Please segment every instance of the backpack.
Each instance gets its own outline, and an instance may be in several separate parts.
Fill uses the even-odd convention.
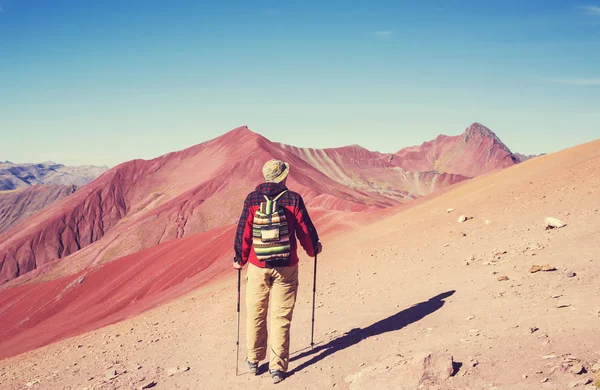
[[[265,201],[261,202],[259,209],[255,212],[253,222],[253,245],[258,260],[262,262],[267,262],[273,260],[288,259],[290,256],[290,243],[288,226],[284,208],[280,206],[277,200],[288,190],[285,190],[271,200],[264,195]]]

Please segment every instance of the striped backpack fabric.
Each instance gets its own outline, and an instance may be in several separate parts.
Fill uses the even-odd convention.
[[[258,260],[262,262],[267,262],[273,260],[286,259],[290,257],[290,244],[288,226],[284,208],[278,204],[278,199],[288,190],[285,190],[272,200],[265,196],[265,201],[261,202],[259,209],[255,213],[253,221],[253,245]]]

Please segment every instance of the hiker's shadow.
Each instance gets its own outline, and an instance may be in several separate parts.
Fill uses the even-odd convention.
[[[365,328],[354,328],[342,336],[330,341],[326,344],[318,346],[311,350],[299,354],[292,357],[289,361],[295,361],[316,354],[315,356],[291,370],[287,375],[292,375],[320,361],[330,355],[354,345],[369,337],[382,334],[388,332],[399,330],[408,325],[417,321],[441,308],[445,303],[444,299],[449,297],[455,293],[455,290],[451,290],[433,297],[426,301],[416,304],[389,317],[375,323]]]

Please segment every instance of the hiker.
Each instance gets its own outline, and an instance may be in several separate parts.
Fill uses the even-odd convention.
[[[270,352],[269,370],[274,383],[279,383],[284,379],[288,368],[291,320],[296,298],[298,283],[298,272],[297,237],[308,256],[315,257],[323,250],[316,230],[300,195],[287,189],[286,183],[290,167],[288,163],[273,159],[264,164],[262,172],[266,182],[258,186],[246,198],[238,225],[234,244],[235,254],[233,267],[239,271],[248,261],[246,298],[247,316],[247,361],[251,374],[257,375],[260,361],[266,359],[267,345]],[[270,334],[268,338],[266,320],[270,297]]]

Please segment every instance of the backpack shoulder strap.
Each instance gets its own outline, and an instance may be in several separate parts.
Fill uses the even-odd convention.
[[[260,211],[265,214],[269,215],[273,213],[277,208],[277,200],[288,190],[284,190],[274,198],[272,199],[268,199],[270,198],[265,195],[262,196],[265,198],[265,202],[261,202]]]
[[[288,191],[287,189],[283,191],[272,200],[275,201],[279,199],[284,193]]]

